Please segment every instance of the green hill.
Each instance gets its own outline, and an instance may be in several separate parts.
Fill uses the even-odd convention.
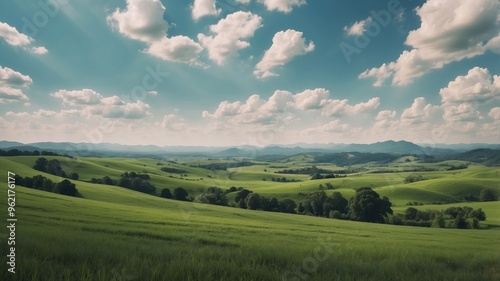
[[[475,203],[487,212],[489,229],[474,230],[438,229],[363,223],[297,215],[256,211],[169,200],[114,186],[95,184],[82,181],[73,181],[84,198],[75,198],[16,186],[16,274],[7,273],[5,261],[0,267],[2,280],[303,280],[446,280],[498,280],[500,263],[500,235],[499,202]],[[267,165],[233,168],[226,171],[214,171],[152,159],[58,158],[66,169],[78,172],[83,180],[106,175],[116,176],[125,171],[148,172],[156,186],[185,183],[192,192],[207,186],[253,185],[257,192],[280,193],[285,197],[294,196],[306,184],[311,191],[318,183],[326,180],[291,183],[262,183],[261,174],[252,178],[252,173],[274,174],[279,168],[271,168]],[[475,179],[482,186],[498,183],[498,178],[479,180],[477,175],[494,177],[499,172],[493,168],[473,166],[459,174],[453,171],[439,171],[428,175],[436,178],[410,184],[402,184],[402,177],[407,174],[361,174],[343,179],[334,179],[339,191],[352,192],[354,187],[371,183],[377,191],[401,202],[422,200],[427,196],[428,200],[455,195],[448,192],[450,187],[438,181],[458,184],[466,179]],[[41,173],[30,168],[37,157],[0,157],[0,168],[26,176],[32,176]],[[188,177],[198,178],[205,177],[204,181],[189,181],[171,178],[160,168],[166,166],[179,167],[188,171]],[[0,179],[0,194],[7,194],[6,176]],[[418,208],[447,208],[439,205],[427,205]],[[55,181],[62,180],[56,176],[43,174]],[[402,207],[395,207],[395,211],[404,211]],[[455,175],[456,180],[446,179]],[[1,216],[5,223],[5,211]],[[434,182],[435,186],[424,184]]]

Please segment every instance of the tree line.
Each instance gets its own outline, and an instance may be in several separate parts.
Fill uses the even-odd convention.
[[[412,207],[407,208],[403,214],[397,214],[391,217],[387,221],[389,224],[415,226],[446,228],[471,229],[478,229],[480,221],[486,221],[486,215],[481,208],[475,209],[466,206],[464,207],[450,207],[443,211],[429,210],[422,211]]]
[[[32,177],[22,177],[16,174],[14,178],[15,178],[16,185],[24,186],[25,187],[64,195],[73,196],[79,196],[79,192],[76,188],[75,184],[66,179],[60,182],[55,182],[41,175],[37,175]]]
[[[48,160],[46,158],[42,157],[36,160],[34,165],[32,168],[36,170],[54,175],[75,180],[78,180],[79,176],[77,173],[73,172],[68,175],[63,169],[60,162],[56,159]]]
[[[151,177],[147,174],[142,174],[134,172],[126,172],[121,174],[119,180],[112,180],[109,176],[105,176],[99,179],[97,178],[92,178],[89,182],[96,184],[102,184],[109,185],[118,186],[149,194],[156,194],[156,187],[149,181]]]

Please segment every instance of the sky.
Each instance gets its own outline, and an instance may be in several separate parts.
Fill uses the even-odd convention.
[[[112,143],[169,146],[177,145],[226,146],[310,143],[370,143],[389,140],[402,140],[428,144],[459,143],[500,143],[500,2],[496,0],[335,0],[109,0],[43,0],[39,1],[3,1],[0,7],[0,139],[27,143],[44,141],[63,142]]]

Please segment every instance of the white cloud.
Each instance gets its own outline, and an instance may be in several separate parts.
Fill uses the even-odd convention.
[[[249,4],[251,0],[234,0],[237,2],[243,4]]]
[[[401,125],[406,126],[412,126],[417,125],[424,124],[432,120],[436,115],[439,111],[439,106],[434,106],[428,103],[427,102],[424,97],[419,97],[414,99],[413,103],[410,108],[406,108],[401,115]]]
[[[119,31],[122,34],[132,39],[150,43],[160,39],[165,36],[168,29],[168,23],[163,19],[163,15],[166,10],[160,0],[127,0],[127,7],[122,11],[118,9],[113,13],[107,17],[108,24]]]
[[[384,64],[380,67],[367,70],[359,75],[360,78],[376,77],[375,86],[380,86],[382,82],[392,77],[392,85],[406,85],[432,70],[440,68],[451,62],[458,61],[484,54],[488,49],[497,53],[500,49],[500,35],[498,31],[500,27],[500,21],[498,17],[500,3],[496,0],[479,0],[475,1],[463,0],[450,1],[446,0],[429,0],[416,10],[417,14],[421,20],[421,26],[417,29],[410,32],[405,43],[414,49],[402,52],[397,61]]]
[[[201,65],[198,61],[198,55],[203,49],[200,45],[189,38],[181,35],[172,37],[167,37],[167,32],[169,27],[167,22],[163,19],[163,15],[166,9],[163,5],[160,0],[127,0],[127,7],[122,11],[118,9],[112,14],[107,17],[108,24],[125,36],[132,39],[142,41],[149,44],[148,48],[144,49],[143,52],[167,61],[185,63],[193,65]]]
[[[352,25],[350,27],[346,26],[345,25],[344,30],[348,36],[360,36],[366,31],[366,27],[372,22],[372,18],[370,17],[369,17],[364,20],[357,22],[356,22]]]
[[[487,68],[474,67],[468,71],[467,75],[463,76],[459,76],[453,81],[449,82],[447,87],[440,89],[440,93],[442,100],[442,107],[444,111],[444,119],[451,122],[476,120],[482,118],[481,114],[477,110],[479,106],[486,103],[500,98],[500,76],[495,75],[492,77]]]
[[[148,91],[147,93],[152,96],[157,96],[158,94],[158,92],[153,90],[152,91]]]
[[[167,114],[169,115],[165,115],[161,123],[157,124],[159,125],[167,130],[172,131],[181,131],[186,129],[186,126],[185,121],[174,114]]]
[[[348,99],[340,100],[330,99],[322,103],[323,105],[322,115],[332,117],[338,117],[346,115],[355,115],[365,113],[373,110],[377,108],[380,104],[380,97],[374,97],[367,101],[368,102],[363,102],[353,105],[348,104]]]
[[[24,100],[28,100],[28,98],[20,89],[16,89],[8,87],[1,87],[0,85],[0,104],[5,103],[14,102],[18,102]]]
[[[63,105],[67,105],[79,108],[84,116],[88,117],[97,115],[106,118],[140,119],[149,115],[150,106],[142,101],[130,102],[125,102],[119,96],[104,97],[99,93],[91,89],[84,89],[80,90],[75,90],[71,91],[65,90],[60,90],[50,95],[62,99]]]
[[[45,54],[49,51],[43,46],[37,47],[31,46],[34,41],[34,39],[24,34],[19,32],[15,27],[13,27],[6,23],[0,22],[0,37],[4,39],[6,43],[12,46],[16,47],[20,47],[26,50],[36,54]]]
[[[309,89],[295,95],[294,98],[294,103],[295,107],[302,110],[321,109],[331,93],[327,90],[322,88],[316,88],[318,89],[311,90]]]
[[[29,86],[33,81],[32,80],[29,76],[25,75],[22,74],[7,67],[4,67],[0,66],[0,86],[11,87],[16,87],[16,88]]]
[[[494,107],[496,108],[492,108],[488,114],[491,118],[495,120],[499,120],[500,122],[500,107]]]
[[[217,35],[209,36],[202,34],[198,34],[198,39],[202,46],[208,50],[209,58],[221,66],[225,62],[227,58],[237,53],[241,49],[249,47],[250,43],[242,39],[253,37],[255,31],[262,26],[262,19],[260,16],[247,12],[239,11],[229,15],[225,18],[220,20],[217,24],[210,26],[210,31]]]
[[[51,96],[62,99],[64,104],[73,105],[71,106],[82,105],[96,105],[100,103],[103,98],[103,96],[95,91],[91,89],[83,89],[81,90],[74,90],[70,91],[66,90],[60,90],[54,93],[50,94]]]
[[[166,37],[152,43],[144,52],[165,60],[170,61],[176,62],[187,63],[193,65],[199,65],[198,58],[199,54],[203,49],[199,44],[195,42],[191,39],[185,36],[175,36],[170,38]]]
[[[281,12],[288,13],[292,11],[294,5],[295,6],[300,6],[306,4],[306,0],[259,0],[259,2],[264,4],[269,11],[271,11],[276,10]]]
[[[204,16],[212,15],[213,16],[217,16],[221,13],[221,9],[216,9],[215,2],[217,1],[213,0],[194,0],[193,6],[191,7],[192,9],[192,16],[194,20],[197,20]]]
[[[339,133],[353,133],[357,131],[358,131],[358,129],[354,129],[348,124],[342,124],[339,119],[332,121],[320,127],[319,130],[324,132]]]
[[[307,44],[302,32],[301,32],[290,29],[289,30],[277,32],[274,36],[272,45],[265,53],[261,61],[256,65],[254,73],[255,76],[260,79],[273,76],[278,76],[270,70],[277,66],[283,66],[297,56],[306,54],[314,50],[315,46],[312,41]]]
[[[28,76],[22,74],[7,67],[0,66],[0,104],[2,103],[17,102],[29,100],[28,97],[18,88],[27,87],[34,81]]]
[[[468,71],[467,75],[463,76],[458,76],[455,80],[450,82],[446,88],[442,88],[439,92],[442,98],[442,103],[459,103],[482,102],[488,101],[496,97],[500,97],[500,76],[496,75],[492,77],[487,68],[474,67]]]

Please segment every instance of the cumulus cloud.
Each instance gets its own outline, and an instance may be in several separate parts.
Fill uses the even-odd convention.
[[[264,78],[274,76],[278,75],[270,70],[277,66],[283,66],[297,56],[306,54],[314,50],[315,46],[313,42],[306,44],[306,40],[303,37],[303,33],[295,30],[289,29],[289,30],[277,32],[273,38],[271,47],[266,51],[263,58],[255,67],[254,75],[258,78]]]
[[[21,73],[13,70],[7,67],[4,67],[0,66],[0,86],[11,87],[17,87],[15,88],[25,87],[29,86],[33,81],[32,80],[29,76],[21,74]]]
[[[444,119],[451,122],[462,121],[469,121],[481,118],[481,114],[477,110],[480,105],[500,98],[500,76],[496,75],[492,76],[486,68],[474,67],[468,71],[467,75],[463,76],[459,76],[453,81],[449,82],[447,87],[440,89],[440,93],[442,100],[442,107],[444,111]]]
[[[306,4],[306,0],[259,0],[259,2],[264,4],[266,6],[267,10],[271,11],[276,10],[281,12],[288,13],[292,11],[294,5],[295,6],[300,6]]]
[[[81,111],[83,115],[90,116],[98,115],[107,118],[141,119],[149,115],[150,106],[142,101],[130,102],[126,102],[117,96],[105,97],[99,93],[91,89],[84,89],[80,90],[74,90],[70,91],[66,90],[60,90],[50,95],[52,96],[61,99],[64,105],[75,107]]]
[[[37,46],[32,46],[34,39],[24,34],[19,32],[15,27],[13,27],[6,23],[0,22],[0,37],[8,44],[15,47],[20,47],[26,50],[36,54],[45,54],[49,51],[45,47],[41,46],[35,47]]]
[[[323,105],[322,116],[337,117],[348,115],[355,115],[365,113],[373,110],[377,108],[380,104],[380,97],[374,97],[366,102],[362,102],[354,105],[350,105],[347,99],[340,100],[332,99],[327,100],[322,103]]]
[[[23,101],[29,100],[27,96],[19,88],[27,87],[34,81],[28,76],[22,74],[7,67],[0,66],[0,103],[18,102]]]
[[[168,29],[168,23],[163,19],[163,15],[166,9],[163,5],[160,0],[126,0],[127,4],[125,10],[116,9],[115,12],[108,16],[107,19],[108,23],[122,34],[132,39],[150,43],[160,39],[165,36]]]
[[[170,131],[181,131],[186,129],[186,127],[185,120],[179,117],[174,114],[167,114],[169,115],[165,115],[161,123],[157,124],[159,125],[163,128]]]
[[[13,102],[17,102],[25,100],[28,100],[28,98],[20,89],[16,89],[8,87],[1,87],[0,85],[0,104],[5,103]]]
[[[290,92],[281,90],[277,90],[267,100],[262,98],[258,95],[252,95],[245,101],[222,101],[213,113],[206,111],[202,112],[203,117],[212,121],[212,123],[216,121],[227,122],[217,125],[220,127],[227,123],[242,124],[274,124],[281,122],[293,120],[302,112],[311,111],[315,111],[324,116],[333,117],[338,117],[348,115],[355,115],[370,111],[377,108],[381,102],[378,97],[353,105],[349,104],[347,100],[341,101],[329,99],[330,94],[328,90],[320,88],[310,89],[294,94]],[[339,101],[341,105],[336,105]]]
[[[500,35],[498,31],[500,27],[500,20],[498,16],[500,4],[497,0],[479,0],[475,1],[461,0],[452,1],[442,0],[429,0],[416,10],[417,14],[421,20],[421,26],[417,29],[410,32],[404,44],[413,47],[408,51],[404,51],[395,62],[384,64],[380,67],[369,69],[360,74],[358,78],[365,78],[372,77],[376,79],[374,86],[379,86],[387,79],[392,78],[392,85],[406,85],[432,70],[440,68],[452,62],[474,57],[483,54],[488,50],[496,52],[500,51]]]
[[[428,122],[434,118],[439,111],[439,106],[435,106],[428,103],[427,102],[424,97],[417,97],[412,103],[411,107],[405,109],[401,115],[401,123],[403,126],[410,125],[418,125],[423,124]]]
[[[145,51],[147,53],[159,58],[169,61],[185,63],[193,65],[199,64],[198,59],[199,54],[203,49],[200,44],[196,43],[191,39],[185,36],[175,36],[170,38],[164,37],[158,41],[153,42]]]
[[[494,107],[496,108],[492,108],[488,114],[491,118],[495,120],[499,120],[500,122],[500,107]]]
[[[362,20],[358,22],[356,22],[352,25],[350,27],[346,26],[345,25],[344,30],[348,36],[360,36],[366,31],[366,27],[372,22],[372,18],[370,17],[369,17],[364,20]]]
[[[208,50],[209,58],[221,66],[225,62],[227,58],[237,53],[241,49],[249,47],[250,43],[242,39],[252,38],[255,31],[262,26],[262,19],[260,16],[247,12],[239,11],[229,15],[225,18],[220,20],[217,24],[210,26],[210,31],[216,35],[209,36],[202,34],[198,34],[198,39],[202,46]]]
[[[194,2],[191,8],[192,10],[192,16],[194,20],[197,20],[204,16],[212,15],[213,16],[217,16],[221,13],[221,9],[217,9],[215,5],[216,0],[194,0]]]
[[[127,0],[127,5],[124,10],[116,9],[115,12],[107,17],[108,24],[126,37],[150,44],[143,52],[167,61],[185,63],[193,65],[200,65],[198,61],[198,55],[203,49],[200,44],[185,36],[181,36],[168,37],[167,32],[169,27],[167,22],[163,19],[163,15],[166,9],[163,5],[160,0]]]

